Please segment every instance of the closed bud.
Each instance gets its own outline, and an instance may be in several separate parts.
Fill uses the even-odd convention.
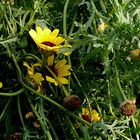
[[[63,104],[65,108],[66,108],[70,111],[74,111],[79,107],[81,106],[81,99],[76,95],[72,95],[65,97],[63,101]]]

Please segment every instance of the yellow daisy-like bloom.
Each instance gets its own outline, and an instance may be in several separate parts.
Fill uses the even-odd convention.
[[[37,45],[39,49],[43,52],[43,51],[48,53],[49,52],[58,52],[60,48],[67,48],[72,46],[68,44],[66,45],[59,45],[64,42],[65,39],[59,36],[58,35],[59,31],[58,29],[54,29],[51,33],[51,30],[47,28],[43,29],[42,28],[37,26],[36,29],[36,31],[32,29],[29,32],[30,35],[34,41]],[[69,50],[68,53],[64,52],[64,54],[69,55]]]
[[[68,84],[68,80],[64,77],[67,76],[71,75],[70,74],[70,71],[68,70],[72,67],[68,64],[65,63],[67,63],[66,59],[63,59],[59,61],[56,63],[54,63],[54,55],[48,57],[48,61],[47,63],[48,67],[52,70],[55,75],[55,77],[51,78],[53,77],[49,77],[51,76],[47,74],[46,76],[46,80],[50,82],[55,84],[55,86],[57,86],[63,84]]]
[[[0,82],[0,88],[4,87],[3,86],[2,82]]]
[[[42,86],[41,82],[45,80],[44,79],[41,73],[34,73],[34,67],[37,66],[42,66],[38,63],[37,63],[33,65],[31,65],[31,67],[25,62],[22,64],[27,67],[27,77],[26,77],[30,82],[36,86],[37,86],[37,91],[40,92],[41,90],[41,86]]]
[[[98,26],[98,31],[100,32],[104,32],[107,27],[108,27],[106,23],[105,25],[105,22],[101,21],[101,22]]]
[[[99,114],[94,108],[91,112],[91,116],[90,118],[90,113],[88,108],[82,108],[82,112],[83,113],[79,114],[79,116],[88,122],[94,121],[93,122],[95,123],[100,120]]]

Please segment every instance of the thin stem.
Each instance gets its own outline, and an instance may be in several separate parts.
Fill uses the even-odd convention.
[[[6,21],[13,35],[15,35],[15,34],[11,25],[6,14],[3,14]]]
[[[92,8],[95,12],[98,17],[106,19],[105,18],[107,17],[105,17],[99,12],[98,11],[93,1],[94,0],[90,0],[92,7]]]
[[[63,32],[64,36],[67,36],[67,26],[66,28],[67,24],[66,20],[67,16],[67,8],[70,0],[66,0],[64,7],[63,14]]]
[[[66,97],[70,95],[69,91],[68,93],[65,87],[63,86],[65,85],[61,85],[62,89],[65,94]]]
[[[29,103],[31,107],[39,122],[44,132],[44,133],[48,140],[52,140],[52,137],[49,131],[48,130],[48,126],[45,126],[41,118],[35,108],[32,102],[29,98],[27,98]],[[46,127],[47,127],[47,128],[46,129]]]
[[[90,115],[90,119],[91,121],[92,117],[91,111],[92,111],[88,98],[86,94],[84,92],[84,95],[86,99],[87,102]]]
[[[83,123],[89,126],[91,126],[91,124],[79,117],[70,112],[67,111],[69,110],[67,110],[62,106],[56,102],[44,95],[42,94],[44,93],[40,93],[30,87],[23,82],[21,82],[24,87],[33,93],[34,93],[40,97],[44,99],[53,104],[61,110],[63,111],[77,120],[78,120]]]
[[[11,41],[9,40],[14,40],[15,39],[16,41],[16,37],[17,38],[19,34],[15,34],[17,35],[13,35],[13,36],[2,39],[0,39],[0,44],[9,43]]]
[[[117,119],[117,118],[112,110],[111,102],[111,98],[110,85],[109,80],[107,80],[108,90],[109,103],[108,105],[109,105],[110,112],[113,117]]]
[[[10,93],[8,92],[9,93],[4,93],[0,92],[0,96],[16,96],[22,93],[23,91],[24,93],[24,88],[21,88],[21,89],[15,92]]]
[[[120,103],[127,99],[125,94],[124,93],[124,92],[121,86],[118,72],[117,67],[115,62],[114,61],[115,67],[116,77],[115,78],[118,90],[119,90],[118,95],[118,99]]]
[[[10,98],[6,104],[1,114],[0,115],[0,121],[2,121],[5,115],[5,113],[6,113],[11,102],[12,98]]]
[[[124,138],[126,139],[124,140],[131,140],[131,139],[127,137],[120,132],[116,130],[115,132],[119,135],[123,137]]]
[[[28,57],[29,56],[35,59],[39,62],[42,63],[42,60],[35,55],[30,53],[25,53],[27,54],[23,55],[21,59],[25,57]]]
[[[79,139],[80,139],[77,132],[74,127],[68,116],[66,116],[67,121],[69,124],[72,130],[74,137],[74,138]]]
[[[136,128],[136,124],[133,116],[131,117],[132,123],[134,128]],[[140,140],[139,135],[137,133],[136,136],[137,140]]]
[[[77,17],[77,12],[78,14],[77,9],[74,15],[72,24],[69,32],[68,36],[71,36],[72,33],[74,28],[74,21],[75,21]]]
[[[17,104],[18,108],[19,116],[23,127],[24,131],[26,131],[26,127],[24,123],[24,121],[22,115],[20,103],[20,96],[18,96]]]
[[[50,129],[51,128],[53,135],[55,139],[55,140],[59,140],[59,139],[53,127],[53,126],[49,120],[47,118],[47,121],[49,125]]]
[[[12,47],[8,46],[6,46],[7,50],[10,54],[9,54],[12,58],[16,68],[17,72],[18,80],[21,81],[22,81],[22,73],[18,64],[15,56],[12,51],[13,51]]]
[[[33,12],[32,12],[29,20],[23,28],[21,29],[20,34],[24,34],[23,33],[27,28],[28,26],[32,24],[34,17],[40,5],[41,0],[38,0],[38,3],[36,3],[36,7]]]
[[[70,0],[66,0],[64,7],[63,14],[63,33],[66,38],[67,35],[67,11],[68,5]],[[70,80],[71,76],[69,76],[68,79],[69,83],[68,81],[68,95],[70,95]],[[69,55],[68,57],[68,64],[72,65],[71,64],[71,60]],[[66,96],[67,96],[67,95],[66,94]]]
[[[79,86],[79,87],[83,87],[82,86],[75,73],[74,72],[72,73]]]

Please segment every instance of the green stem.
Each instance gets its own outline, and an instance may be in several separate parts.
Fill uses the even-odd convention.
[[[120,80],[118,76],[116,76],[116,82],[119,90],[123,98],[122,102],[123,101],[127,99],[125,95],[123,90],[122,89],[120,82]]]
[[[67,110],[62,106],[56,102],[47,97],[48,96],[43,95],[43,93],[40,93],[30,87],[23,82],[21,82],[24,87],[33,93],[34,93],[40,97],[44,99],[53,104],[61,110],[63,111],[77,120],[78,120],[83,123],[89,126],[91,126],[91,124],[79,117],[70,112],[67,111],[69,110]]]
[[[10,93],[8,92],[9,93],[4,93],[0,92],[0,96],[16,96],[22,93],[23,91],[24,93],[24,88],[21,88],[21,89],[15,92]]]
[[[127,137],[120,132],[116,130],[115,132],[119,135],[123,137],[124,138],[126,139],[124,140],[131,140],[131,139]]]
[[[77,13],[77,9],[74,15],[72,24],[69,32],[68,36],[71,36],[72,33],[74,28],[74,21],[76,21],[78,11]]]
[[[73,133],[73,135],[76,140],[79,139],[80,139],[77,133],[77,132],[74,127],[68,116],[66,116],[67,121],[69,124]]]
[[[40,5],[41,0],[38,0],[38,4],[36,4],[36,7],[33,12],[32,12],[28,22],[26,24],[21,30],[19,34],[23,34],[23,33],[27,28],[27,27],[31,25],[34,19],[34,17]]]
[[[13,50],[11,46],[6,46],[7,50],[8,51],[10,56],[11,56],[16,68],[17,72],[18,80],[21,81],[22,81],[22,74],[19,66],[16,59],[15,55],[13,54]]]
[[[12,98],[10,98],[6,104],[1,114],[0,115],[0,122],[4,119],[5,113],[6,113],[11,102]]]
[[[63,14],[63,33],[66,38],[67,35],[67,11],[68,5],[70,0],[66,0],[64,7]],[[70,78],[71,78],[69,75],[68,79],[69,83],[68,81],[68,95],[70,95]],[[68,64],[72,65],[71,64],[71,60],[69,55],[68,57]],[[66,96],[67,96],[67,95],[66,94]]]
[[[103,4],[103,0],[99,0],[99,5],[100,3],[101,9],[102,9],[104,13],[108,13],[107,12],[104,2]]]
[[[22,115],[20,103],[20,96],[18,96],[17,104],[18,108],[19,116],[21,121],[22,127],[23,125],[23,130],[26,131],[26,127],[24,123],[24,121]]]
[[[132,123],[134,128],[136,128],[136,126],[135,121],[133,116],[131,116]],[[137,140],[140,140],[139,135],[140,134],[136,134],[136,136]]]
[[[90,119],[91,121],[92,117],[91,111],[92,111],[88,98],[86,94],[84,92],[84,95],[86,99],[87,102],[90,115]]]
[[[124,93],[124,92],[121,86],[118,72],[117,67],[115,62],[114,61],[115,67],[116,76],[115,74],[116,77],[115,78],[117,87],[119,91],[117,95],[118,99],[118,100],[120,103],[126,100],[127,99],[125,94]]]
[[[102,112],[99,106],[96,98],[94,96],[93,98],[94,100],[98,111],[100,115],[100,117],[103,121],[103,117],[101,112]]]
[[[106,17],[105,18],[102,14],[101,15],[99,11],[98,13],[98,11],[93,1],[94,0],[90,0],[93,11],[95,11],[96,15],[101,18],[105,19]]]
[[[67,11],[68,5],[70,0],[66,0],[64,7],[63,14],[63,32],[64,36],[67,36],[67,26],[66,28],[67,24],[66,20],[67,16]]]
[[[113,111],[112,111],[111,98],[110,85],[109,80],[107,80],[108,90],[109,103],[108,106],[109,104],[109,109],[111,114],[114,118],[118,119],[115,115]]]
[[[11,41],[9,40],[14,40],[15,39],[16,41],[16,37],[17,38],[19,34],[15,34],[17,35],[13,35],[13,36],[2,39],[0,39],[0,44],[9,43]]]
[[[62,89],[65,94],[66,97],[70,95],[70,94],[66,89],[63,84],[62,86],[61,84]]]
[[[43,130],[45,135],[48,140],[52,140],[52,138],[50,132],[48,131],[48,127],[44,125],[44,124],[41,118],[35,108],[32,102],[29,98],[27,98],[29,103],[31,107],[39,122]],[[46,129],[46,127],[47,127],[47,128]]]
[[[51,128],[53,135],[55,139],[55,140],[59,140],[59,139],[51,123],[47,118],[47,121],[49,125],[50,129]]]
[[[72,73],[79,86],[79,87],[83,87],[82,86],[75,73],[74,72]]]
[[[10,23],[6,14],[3,14],[6,21],[13,35],[15,35],[15,34],[12,28]]]
[[[35,55],[30,53],[27,53],[21,57],[21,59],[25,57],[31,57],[35,59],[40,63],[42,63],[42,60]]]

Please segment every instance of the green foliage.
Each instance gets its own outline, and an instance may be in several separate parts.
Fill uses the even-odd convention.
[[[4,85],[0,90],[0,139],[12,139],[13,134],[17,133],[21,134],[19,139],[28,140],[64,139],[67,140],[114,140],[118,139],[125,140],[130,140],[134,139],[139,140],[139,130],[140,124],[139,120],[140,92],[140,52],[134,60],[131,56],[131,51],[135,49],[140,49],[140,0],[92,0],[53,0],[49,1],[45,0],[28,1],[24,0],[2,0],[0,3],[0,81]],[[44,58],[29,35],[29,29],[35,29],[35,26],[40,26],[42,29],[47,27],[52,30],[56,29],[60,29],[60,35],[66,39],[66,43],[72,44],[71,55],[67,57],[61,54],[68,50],[68,48],[60,49],[56,60],[66,58],[71,66],[71,74],[68,78],[70,84],[60,87],[55,87],[52,83],[43,82],[43,93],[38,93],[35,88],[36,85],[26,83],[26,79],[27,69],[22,65],[25,60],[29,65],[41,62],[43,63]],[[82,106],[73,112],[68,111],[63,105],[63,98],[68,94],[74,94],[79,96],[82,101]],[[127,99],[136,100],[137,109],[136,113],[128,117],[122,115],[119,110],[119,104]],[[100,121],[96,122],[89,122],[79,117],[82,107],[88,107],[91,116],[91,109],[99,111]],[[47,68],[36,67],[35,70],[43,74]],[[30,120],[25,117],[28,112],[33,112],[34,115]],[[103,29],[98,28],[104,23]],[[33,123],[37,123],[38,127]]]

